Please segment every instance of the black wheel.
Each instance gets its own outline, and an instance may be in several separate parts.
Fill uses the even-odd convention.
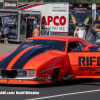
[[[54,86],[57,82],[58,75],[58,71],[59,70],[55,69],[52,74],[52,83]]]

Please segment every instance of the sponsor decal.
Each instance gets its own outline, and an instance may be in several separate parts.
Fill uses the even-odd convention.
[[[78,71],[86,71],[90,73],[88,74],[92,74],[92,73],[98,75],[100,75],[100,67],[79,67]],[[93,73],[93,72],[94,72],[95,73]]]
[[[25,42],[31,42],[35,40],[33,40],[25,40]]]
[[[53,24],[57,26],[61,25],[62,26],[66,24],[66,18],[64,16],[58,17],[60,16],[51,17],[53,16],[47,16],[47,21],[44,15],[42,18],[42,24],[49,25],[50,25],[51,22],[55,23]]]
[[[100,66],[99,68],[100,64],[100,57],[79,57],[78,60],[78,65],[81,66],[85,66],[83,67],[79,67],[78,70],[79,71],[88,71],[90,75],[91,74],[93,73],[91,72],[95,72],[92,74],[100,75]],[[96,64],[97,67],[92,67],[93,63]],[[87,67],[85,67],[86,65]],[[88,66],[89,66],[90,67],[88,67]]]
[[[15,1],[9,1],[5,0],[4,3],[4,9],[17,9],[17,0]]]
[[[4,5],[5,9],[7,7],[16,7],[16,3],[9,3],[5,2]]]
[[[100,10],[100,4],[97,4],[96,6],[96,10]],[[98,13],[98,12],[97,11],[97,13]]]
[[[46,16],[48,17],[44,16],[42,18],[42,24],[49,25],[50,25],[50,30],[55,31],[53,30],[59,31],[57,30],[62,31],[66,30],[65,29],[65,26],[64,26],[66,23],[66,17],[64,16],[53,16],[55,17],[51,16]]]
[[[97,66],[100,66],[100,57],[78,57],[78,65],[81,66],[81,65],[86,66],[92,66],[93,62],[94,64],[94,61]]]
[[[87,10],[87,8],[74,8],[74,10]]]
[[[100,67],[79,67],[78,71],[100,71]]]
[[[93,73],[91,72],[95,72],[92,74],[100,75],[100,67],[79,67],[78,71],[87,71],[91,74]]]
[[[97,7],[100,7],[100,5],[97,5]]]
[[[73,4],[70,4],[70,7],[73,7]]]
[[[70,4],[69,9],[73,10],[71,9],[75,10],[73,9],[78,10],[92,10],[92,4],[88,4],[82,3],[83,4],[73,3],[75,4]]]
[[[80,11],[75,11],[75,13],[86,13],[86,11],[82,11],[78,10]]]
[[[82,7],[81,3],[79,6],[80,7]]]
[[[66,12],[67,10],[67,8],[65,7],[52,7],[52,12]]]
[[[7,2],[5,2],[4,5],[4,7],[7,7]]]

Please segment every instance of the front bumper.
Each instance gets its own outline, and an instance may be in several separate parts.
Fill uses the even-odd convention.
[[[0,84],[48,84],[53,82],[50,80],[38,80],[38,77],[34,77],[34,79],[21,79],[23,78],[19,79],[10,79],[12,78],[8,79],[0,79]]]

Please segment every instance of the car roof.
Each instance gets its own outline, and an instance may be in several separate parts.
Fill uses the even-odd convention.
[[[72,36],[65,36],[53,35],[49,35],[51,36],[45,35],[47,36],[40,36],[27,38],[28,40],[31,39],[48,39],[59,40],[72,41],[78,41],[80,39],[80,41],[82,41],[86,42],[86,41],[80,38],[74,37]]]

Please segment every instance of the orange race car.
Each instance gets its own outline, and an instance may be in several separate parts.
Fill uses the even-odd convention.
[[[66,80],[70,79],[85,78],[100,78],[100,54],[98,50],[98,46],[94,44],[91,44],[84,40],[79,38],[68,36],[41,36],[37,37],[32,37],[25,40],[20,44],[18,48],[11,53],[8,53],[0,55],[0,83],[15,84],[45,84],[50,83],[54,84],[58,81],[61,81],[61,79]]]

